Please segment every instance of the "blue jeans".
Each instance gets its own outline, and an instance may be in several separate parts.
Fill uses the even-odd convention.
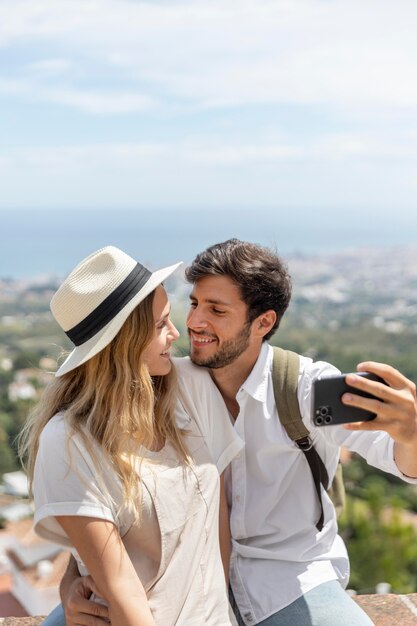
[[[350,596],[344,591],[338,581],[332,581],[322,584],[311,590],[283,609],[257,624],[259,626],[374,626],[372,621]],[[244,622],[236,609],[233,599],[231,599],[232,605],[236,615],[239,626],[245,626]]]
[[[47,617],[41,624],[41,626],[66,626],[65,616],[62,604],[59,604]]]
[[[337,581],[332,581],[322,584],[308,592],[285,608],[259,623],[257,626],[374,626],[374,624],[361,608],[349,596]],[[58,605],[43,622],[41,626],[66,626],[64,613],[62,605]],[[231,596],[231,602],[236,615],[239,626],[245,626],[243,621]]]

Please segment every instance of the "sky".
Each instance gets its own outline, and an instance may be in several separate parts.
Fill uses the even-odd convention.
[[[354,240],[361,232],[368,241],[378,231],[417,241],[417,65],[417,3],[413,0],[127,0],[0,0],[0,217],[4,224],[11,212],[36,212],[44,227],[75,210],[81,215],[111,214],[115,227],[120,214],[130,211],[177,233],[187,223],[202,235],[213,221],[221,225],[226,218],[237,226],[245,220],[245,232],[302,231],[303,240],[312,239],[323,229],[337,230],[339,239]],[[216,240],[233,231],[231,227],[212,234]]]

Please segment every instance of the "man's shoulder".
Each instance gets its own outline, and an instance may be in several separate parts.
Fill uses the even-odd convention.
[[[315,361],[312,357],[301,354],[299,352],[295,352],[299,360],[300,375],[310,375],[314,377],[318,376],[323,372],[327,370],[333,372],[337,369],[332,364],[325,361]],[[275,347],[278,347],[268,344],[268,348],[271,354]],[[271,366],[272,364],[272,354],[270,357]],[[290,352],[294,352],[294,350],[290,350]],[[281,349],[286,350],[286,347]]]
[[[312,357],[297,353],[299,361],[299,375],[300,379],[306,378],[314,380],[316,378],[322,376],[338,374],[339,372],[335,366],[327,362],[319,360],[315,361]],[[272,350],[276,346],[269,345],[269,349]],[[272,355],[271,357],[271,366],[272,364]]]
[[[341,372],[335,366],[328,362],[320,360],[316,361],[309,357],[303,355],[299,355],[300,361],[300,377],[306,376],[312,380],[318,379],[317,378],[339,374]]]

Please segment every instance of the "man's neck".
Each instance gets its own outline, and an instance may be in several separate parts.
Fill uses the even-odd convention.
[[[220,392],[229,411],[235,420],[239,412],[239,406],[236,400],[236,395],[243,384],[250,374],[259,356],[261,345],[253,349],[248,349],[234,361],[230,364],[222,368],[211,369],[210,373],[213,380]]]

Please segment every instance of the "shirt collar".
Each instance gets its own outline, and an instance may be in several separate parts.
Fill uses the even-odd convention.
[[[261,402],[265,402],[267,397],[268,377],[271,369],[272,349],[270,345],[266,342],[263,342],[258,358],[250,374],[243,384],[241,388],[256,400]]]

